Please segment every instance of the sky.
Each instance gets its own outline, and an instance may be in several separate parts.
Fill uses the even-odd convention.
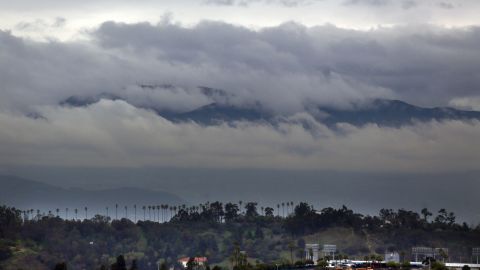
[[[134,181],[118,181],[117,185],[136,185],[182,193],[184,187],[166,185],[160,169],[157,183],[139,173],[144,168],[166,168],[174,171],[195,170],[199,180],[223,170],[240,170],[252,179],[256,170],[269,171],[265,176],[270,181],[283,169],[293,174],[292,181],[305,181],[310,185],[333,185],[337,176],[328,174],[330,182],[312,181],[312,175],[305,176],[304,171],[323,173],[332,171],[350,175],[368,175],[397,187],[403,182],[398,176],[407,174],[426,189],[437,175],[439,186],[464,178],[468,180],[464,192],[480,187],[478,168],[480,157],[480,122],[456,120],[420,123],[399,127],[383,127],[372,124],[361,127],[344,124],[332,129],[312,118],[305,110],[305,104],[315,104],[347,109],[354,103],[361,103],[375,98],[398,99],[423,107],[448,106],[466,110],[480,110],[480,35],[479,0],[200,0],[32,1],[0,1],[0,173],[24,175],[60,185],[85,187],[92,188],[99,182],[115,187],[115,170],[132,170],[139,177]],[[198,85],[221,89],[233,97],[228,102],[237,106],[261,105],[288,120],[278,126],[249,122],[204,126],[194,123],[173,123],[144,107],[184,112],[212,103],[213,99],[198,91]],[[123,100],[103,100],[86,107],[60,106],[61,102],[72,96],[94,96],[106,93],[121,96]],[[172,85],[167,92],[139,87],[140,84]],[[459,208],[466,202],[459,196],[443,204]],[[91,174],[81,180],[71,175],[79,170],[92,170]],[[316,130],[315,136],[302,125],[305,121]],[[182,181],[182,172],[167,181]],[[221,172],[225,179],[242,181]],[[442,200],[435,198],[435,207],[442,206]],[[96,174],[95,170],[108,170],[108,174]],[[301,201],[303,191],[298,191],[296,198]],[[354,183],[360,186],[365,176]],[[416,206],[425,205],[424,201],[418,200]],[[400,198],[396,206],[404,206]]]

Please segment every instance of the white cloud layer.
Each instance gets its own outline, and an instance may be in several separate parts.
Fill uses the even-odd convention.
[[[476,121],[468,123],[459,121],[435,122],[399,128],[380,128],[374,125],[358,128],[347,125],[340,126],[340,133],[332,131],[304,115],[295,116],[310,122],[316,131],[317,137],[294,121],[277,127],[241,122],[233,126],[227,125],[204,127],[192,123],[174,124],[151,112],[136,108],[122,101],[103,101],[88,107],[76,108],[46,107],[41,110],[48,120],[0,114],[0,165],[42,165],[92,167],[130,167],[153,166],[200,168],[236,168],[327,169],[347,171],[430,172],[476,170],[480,159],[480,146],[474,143],[480,135],[480,123]]]

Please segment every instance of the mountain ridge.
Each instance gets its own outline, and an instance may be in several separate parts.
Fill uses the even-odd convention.
[[[359,103],[352,102],[350,108],[339,108],[332,106],[310,104],[304,108],[304,112],[311,115],[315,120],[333,128],[340,123],[347,123],[359,127],[369,124],[375,124],[388,127],[399,127],[420,122],[455,120],[467,121],[472,120],[480,120],[480,111],[461,110],[449,107],[435,107],[429,108],[412,105],[404,101],[392,99],[372,99]],[[153,111],[158,115],[174,122],[194,122],[201,125],[214,125],[239,121],[259,122],[268,123],[274,125],[284,121],[294,114],[276,114],[258,102],[253,105],[244,106],[233,104],[226,99],[222,100],[216,98],[211,100],[212,102],[185,112],[181,112],[153,107],[148,105],[133,105],[128,100],[117,95],[103,93],[93,97],[87,96],[72,96],[60,102],[60,106],[82,107],[89,106],[98,102],[103,99],[112,100],[122,100],[136,107]],[[199,91],[207,97],[217,96],[228,97],[226,92],[218,89],[199,87]]]

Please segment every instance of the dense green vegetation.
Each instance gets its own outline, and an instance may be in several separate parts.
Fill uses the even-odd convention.
[[[258,207],[256,202],[230,203],[213,202],[190,207],[180,206],[173,209],[171,221],[159,223],[160,219],[150,220],[142,220],[135,223],[127,219],[113,220],[99,215],[83,220],[65,220],[53,214],[28,216],[32,211],[23,211],[5,206],[0,206],[0,269],[53,269],[64,261],[69,269],[99,269],[103,266],[108,268],[117,261],[121,253],[129,264],[134,260],[137,269],[157,269],[157,261],[169,266],[176,264],[178,258],[185,256],[207,256],[211,266],[232,267],[238,259],[231,254],[247,254],[242,261],[253,264],[260,263],[292,263],[302,259],[305,243],[337,244],[341,257],[363,258],[367,255],[383,253],[387,250],[396,250],[402,253],[402,259],[408,260],[411,246],[446,247],[450,249],[449,257],[469,256],[471,248],[480,244],[480,226],[473,228],[464,223],[457,224],[454,214],[443,209],[434,215],[424,208],[420,214],[413,211],[382,209],[377,216],[365,216],[344,207],[338,209],[327,208],[317,211],[307,203],[287,204],[287,211],[280,203],[276,209],[269,207]]]

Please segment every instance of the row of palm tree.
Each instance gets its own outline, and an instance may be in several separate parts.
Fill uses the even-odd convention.
[[[171,219],[177,214],[179,210],[184,210],[190,213],[198,212],[210,205],[210,201],[200,205],[196,206],[176,205],[163,204],[155,205],[145,205],[141,206],[141,210],[143,210],[143,221],[147,220],[161,223],[166,222]],[[29,209],[23,211],[23,215],[25,220],[39,219],[44,216],[53,217],[60,217],[61,208],[56,208],[55,211],[56,215],[53,215],[52,211],[50,210],[46,213],[39,210]],[[294,203],[293,202],[283,202],[277,204],[277,216],[285,217],[293,213],[294,209]],[[119,219],[118,211],[119,207],[119,204],[114,204],[115,212],[113,217],[110,216],[109,207],[105,207],[106,216],[115,220]],[[124,215],[119,218],[131,218],[128,214],[129,207],[126,205],[123,207],[124,211]],[[133,218],[134,222],[137,222],[137,205],[133,204]],[[70,219],[78,220],[79,209],[74,207],[73,211],[74,215]],[[64,219],[67,220],[71,217],[69,215],[69,208],[65,208],[64,213]],[[88,219],[88,207],[83,207],[85,219]],[[241,199],[238,204],[243,214],[244,212],[242,208],[243,202]],[[260,207],[262,215],[264,215],[265,207]],[[286,206],[286,212],[284,211]],[[280,214],[280,208],[282,209]]]
[[[286,202],[278,203],[277,206],[277,215],[280,216],[280,207],[282,207],[282,217],[285,217],[293,213],[294,209],[294,205],[293,201],[291,202]],[[285,213],[285,205],[287,208],[287,212],[285,216]]]
[[[146,221],[147,219],[147,209],[148,211],[148,220],[152,221],[161,222],[165,222],[170,219],[176,214],[178,209],[186,209],[186,205],[174,206],[170,206],[167,204],[161,204],[159,205],[144,205],[141,207],[143,211],[143,220]],[[56,215],[54,215],[51,209],[47,213],[43,212],[39,209],[36,210],[32,209],[23,210],[22,212],[25,220],[39,219],[39,218],[47,216],[48,217],[60,217],[61,210],[57,207],[55,210]],[[121,218],[131,218],[128,214],[128,206],[126,205],[122,208],[124,208],[124,214]],[[115,204],[115,210],[114,217],[117,221],[119,217],[118,212],[119,204]],[[134,217],[133,218],[136,223],[137,219],[137,206],[135,203],[133,206],[134,214],[133,212]],[[79,209],[74,207],[74,216],[70,218],[78,220]],[[69,208],[65,208],[64,213],[65,214],[64,219],[67,220],[69,219]],[[85,219],[88,219],[88,207],[83,207]],[[110,217],[109,206],[105,207],[107,217]]]

